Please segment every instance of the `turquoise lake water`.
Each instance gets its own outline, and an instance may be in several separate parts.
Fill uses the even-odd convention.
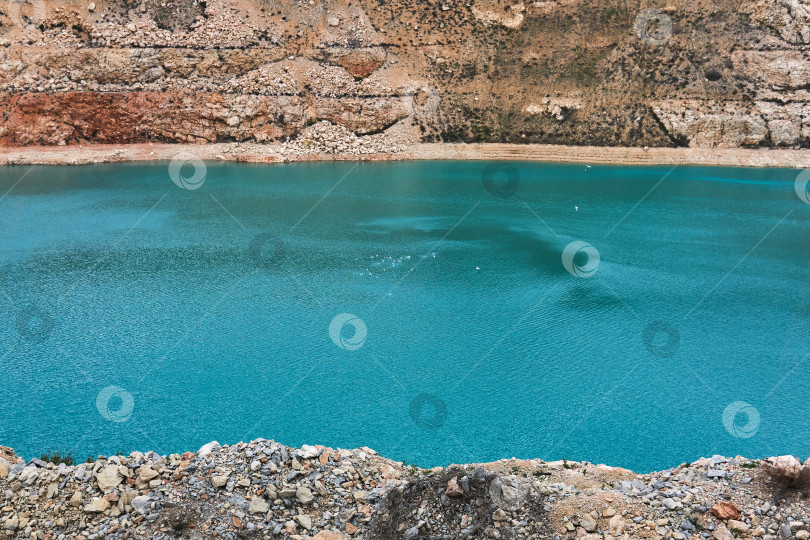
[[[70,452],[77,457],[152,449],[164,453],[194,450],[213,439],[225,444],[265,436],[292,446],[318,443],[346,449],[366,445],[391,458],[427,466],[510,457],[585,460],[649,471],[714,454],[756,456],[810,453],[810,273],[810,209],[793,188],[799,170],[684,167],[627,167],[529,163],[407,162],[261,165],[213,164],[171,168],[165,163],[0,169],[0,372],[0,442],[31,458],[44,451]]]

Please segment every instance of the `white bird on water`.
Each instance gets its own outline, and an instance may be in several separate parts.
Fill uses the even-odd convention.
[[[578,211],[578,206],[575,205],[575,211]]]

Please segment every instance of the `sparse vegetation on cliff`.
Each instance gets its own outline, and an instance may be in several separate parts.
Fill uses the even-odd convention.
[[[398,129],[400,141],[545,143],[623,146],[672,146],[809,147],[810,135],[806,82],[810,67],[806,51],[810,11],[772,2],[672,2],[666,5],[627,0],[575,0],[521,3],[502,0],[445,1],[300,0],[182,0],[134,2],[99,1],[82,5],[60,0],[47,0],[0,10],[0,145],[157,142],[284,141],[319,120],[341,125],[358,135],[378,133],[398,122],[414,126],[409,135]],[[414,88],[431,99],[419,104]],[[553,103],[569,103],[558,112]]]

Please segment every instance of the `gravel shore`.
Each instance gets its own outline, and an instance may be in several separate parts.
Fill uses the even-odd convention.
[[[423,469],[383,458],[369,448],[337,450],[317,445],[291,448],[270,440],[259,439],[227,446],[212,442],[193,452],[163,456],[151,452],[105,457],[77,465],[56,464],[33,459],[26,463],[9,449],[0,446],[0,539],[249,538],[287,538],[297,540],[381,539],[538,538],[597,540],[647,538],[731,540],[735,538],[810,539],[810,464],[787,456],[757,460],[716,456],[643,476],[624,469],[578,462],[509,459],[487,464],[453,465],[445,468]]]
[[[785,149],[722,149],[601,147],[548,145],[478,144],[402,144],[384,134],[360,137],[348,136],[337,126],[321,123],[310,127],[299,138],[287,143],[267,144],[249,143],[179,144],[147,143],[119,145],[92,145],[51,147],[0,147],[0,165],[17,164],[83,164],[108,162],[172,160],[179,155],[190,156],[194,159],[264,163],[333,160],[361,160],[376,161],[401,160],[514,160],[640,165],[709,165],[726,166],[810,168],[810,151]]]

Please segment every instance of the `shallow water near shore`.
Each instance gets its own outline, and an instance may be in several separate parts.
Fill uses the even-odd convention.
[[[810,234],[810,207],[793,190],[798,170],[691,167],[631,167],[533,163],[399,162],[395,163],[207,164],[204,180],[184,190],[173,183],[166,163],[0,169],[0,306],[6,323],[0,329],[0,442],[28,458],[50,451],[86,455],[151,450],[167,453],[194,450],[213,439],[226,444],[265,436],[290,445],[369,446],[387,457],[426,466],[488,461],[506,457],[587,460],[649,472],[713,454],[756,456],[810,453],[810,333]]]

